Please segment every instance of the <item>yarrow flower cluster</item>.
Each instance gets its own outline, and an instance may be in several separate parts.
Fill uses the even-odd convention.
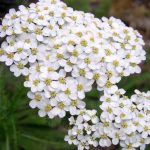
[[[69,7],[64,3],[59,0],[40,0],[35,4],[31,3],[29,7],[20,6],[18,11],[12,9],[5,16],[0,27],[0,36],[5,41],[1,44],[0,55],[0,61],[11,67],[10,70],[16,77],[25,76],[26,80],[23,85],[31,90],[27,94],[31,100],[29,104],[31,108],[39,108],[38,113],[40,117],[48,116],[50,118],[58,117],[63,118],[68,111],[71,116],[69,120],[71,128],[68,133],[65,139],[70,144],[77,145],[79,150],[88,149],[92,146],[98,146],[107,147],[112,144],[116,145],[120,143],[124,150],[128,149],[133,150],[138,147],[144,150],[146,144],[150,143],[149,137],[150,131],[149,127],[150,121],[150,100],[150,93],[142,93],[136,90],[134,95],[129,98],[125,95],[125,91],[118,88],[116,84],[120,81],[122,77],[141,72],[139,64],[146,59],[143,47],[144,43],[141,35],[130,27],[128,27],[120,20],[113,17],[107,18],[103,17],[102,19],[95,18],[93,14],[76,11]],[[100,97],[101,104],[100,108],[102,112],[99,118],[96,110],[86,110],[85,93],[91,91],[95,83],[98,91],[103,91],[104,95]]]

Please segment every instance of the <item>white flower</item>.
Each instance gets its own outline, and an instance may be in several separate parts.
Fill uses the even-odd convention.
[[[136,141],[128,140],[130,139],[123,141],[119,144],[123,147],[122,150],[136,150],[137,146],[138,148],[138,143]],[[133,143],[134,142],[136,143]]]
[[[34,19],[34,23],[40,26],[46,26],[50,23],[47,22],[50,20],[50,16],[48,14],[44,14],[44,11],[36,15],[36,17]]]
[[[126,138],[126,136],[124,132],[123,134],[120,130],[114,129],[113,130],[110,134],[109,136],[112,138],[112,144],[117,145],[119,144],[120,140],[124,141]]]
[[[92,136],[88,136],[87,139],[88,143],[93,146],[96,147],[98,146],[98,142],[95,136],[94,135]]]
[[[98,131],[97,132],[99,133],[95,133],[98,135],[99,138],[100,136],[99,145],[103,147],[107,147],[111,146],[111,140],[109,138],[108,133],[104,131],[103,126],[100,125]]]
[[[42,91],[44,87],[44,83],[40,81],[40,80],[37,76],[31,75],[29,76],[29,80],[24,82],[24,86],[27,87],[31,88],[32,93],[33,92]]]
[[[109,78],[109,81],[113,84],[118,83],[121,79],[121,78],[118,74],[114,67],[112,66],[114,65],[109,64],[107,65],[107,69],[106,73]]]
[[[102,120],[103,119],[107,119],[112,120],[114,119],[114,116],[113,109],[111,108],[109,103],[103,103],[100,107],[103,111],[101,115]]]
[[[56,99],[53,99],[52,104],[54,106],[55,106],[53,110],[53,114],[56,116],[60,116],[58,117],[62,118],[66,115],[66,111],[69,104],[69,100],[63,99],[58,99],[60,98]]]
[[[150,138],[149,137],[147,138],[143,138],[139,137],[140,149],[141,150],[145,150],[146,146],[146,145],[150,144]]]
[[[41,101],[39,107],[38,106],[39,110],[38,113],[40,117],[44,117],[44,116],[48,115],[49,118],[52,119],[56,116],[55,115],[53,112],[53,108],[51,104],[51,101],[47,100],[48,101],[44,100],[46,101]]]
[[[77,99],[77,95],[76,82],[73,78],[69,77],[67,77],[65,81],[65,85],[61,87],[61,89],[64,93],[64,94],[70,98],[71,99]]]
[[[29,49],[35,47],[37,44],[36,36],[34,34],[24,33],[22,34],[21,34],[18,36],[16,38],[17,41],[22,41],[24,44],[24,49]]]
[[[76,144],[78,144],[78,140],[75,138],[77,137],[72,135],[72,131],[70,130],[69,129],[68,134],[69,135],[65,136],[65,141],[66,141],[70,144],[78,145]]]
[[[77,109],[81,109],[85,108],[85,102],[81,100],[78,100],[74,99],[76,100],[72,99],[70,102],[70,105],[69,110],[71,115],[76,115],[77,113]]]
[[[0,25],[0,37],[2,37],[2,38],[6,36],[7,35],[12,35],[13,31],[12,27],[10,26],[9,25],[8,21],[9,20],[5,19],[2,21],[2,25]]]
[[[29,70],[29,74],[34,74],[35,76],[39,76],[40,79],[41,70],[40,70],[43,64],[41,63],[36,63],[38,62],[31,64]]]
[[[90,91],[92,87],[90,86],[94,83],[93,82],[92,80],[88,80],[82,77],[79,77],[76,79],[77,83],[76,87],[78,92],[78,97],[81,99],[85,98],[85,92],[86,92]]]
[[[34,108],[39,107],[41,101],[45,99],[45,98],[42,92],[40,92],[32,93],[31,91],[27,93],[28,98],[32,99],[31,100],[29,104],[31,108]]]
[[[144,138],[147,138],[150,134],[150,130],[149,123],[146,124],[146,123],[141,127],[143,128],[141,136]]]
[[[43,65],[40,69],[41,73],[41,77],[49,77],[47,76],[52,77],[54,77],[50,75],[54,73],[56,74],[54,75],[55,77],[57,72],[55,71],[59,69],[59,65],[58,62],[49,63],[51,62],[47,63],[46,61],[44,64],[46,65]],[[57,79],[57,78],[56,77],[56,79]]]
[[[95,126],[92,126],[87,123],[84,123],[84,127],[88,135],[92,133],[92,132],[96,130]]]
[[[27,76],[29,73],[29,71],[27,67],[24,67],[27,65],[27,61],[21,61],[18,63],[19,62],[14,62],[16,63],[11,66],[10,67],[10,71],[13,72],[16,77],[21,76],[19,75]]]
[[[78,150],[81,150],[88,149],[86,150],[90,149],[88,142],[83,138],[79,144],[78,146]]]
[[[43,28],[43,35],[46,36],[52,36],[53,37],[57,35],[57,30],[59,30],[59,26],[55,23],[57,22],[51,20],[49,25]]]
[[[21,41],[19,41],[19,42],[15,44],[14,48],[15,48],[14,60],[16,61],[20,61],[26,59],[28,55],[28,49],[25,50],[24,47],[24,43]]]
[[[13,64],[14,58],[14,53],[12,52],[8,52],[10,53],[6,53],[6,55],[4,55],[3,61],[5,61],[5,63],[7,66],[11,66]]]
[[[86,68],[82,69],[83,68],[79,68],[75,66],[73,67],[72,76],[74,77],[78,77],[82,76],[87,78],[88,79],[92,79],[93,78],[93,74],[90,69]]]

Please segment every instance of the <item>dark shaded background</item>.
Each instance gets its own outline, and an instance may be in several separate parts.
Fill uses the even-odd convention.
[[[37,110],[31,110],[28,105],[28,100],[26,95],[27,91],[23,86],[23,78],[15,78],[4,65],[0,62],[0,150],[76,150],[76,147],[70,146],[63,140],[65,134],[68,127],[67,117],[61,120],[57,118],[53,120],[49,120],[48,118],[39,118],[37,115]],[[147,60],[141,65],[143,72],[139,75],[133,75],[127,78],[124,78],[118,86],[127,89],[127,95],[131,95],[136,88],[145,91],[150,90],[150,0],[64,0],[67,4],[75,9],[94,13],[96,17],[109,16],[113,16],[119,18],[124,21],[126,25],[131,26],[138,30],[143,36],[146,43],[145,48],[147,52]],[[10,8],[17,8],[18,5],[22,4],[27,6],[30,2],[35,2],[38,0],[0,0],[0,19],[7,13]],[[92,109],[92,108],[97,109],[99,104],[98,100],[98,93],[95,88],[89,93],[87,95],[87,108]],[[120,147],[115,147],[111,147],[106,149],[109,150],[113,149],[116,150]],[[103,148],[91,148],[91,150],[97,150]],[[147,150],[150,150],[150,147],[147,147]]]

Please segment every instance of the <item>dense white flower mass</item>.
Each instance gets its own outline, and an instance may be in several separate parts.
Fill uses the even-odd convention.
[[[108,122],[109,125],[107,130],[106,131],[108,135],[112,140],[112,144],[116,145],[120,142],[122,147],[124,147],[123,150],[130,149],[134,149],[138,147],[142,150],[146,149],[145,148],[145,144],[149,144],[150,142],[150,126],[150,116],[149,118],[150,112],[150,100],[149,102],[150,96],[150,92],[144,93],[139,92],[141,91],[135,90],[135,94],[130,97],[132,98],[128,98],[128,97],[123,95],[122,91],[124,90],[118,90],[114,92],[116,93],[109,91],[105,91],[103,96],[99,100],[102,101],[102,105],[100,106],[103,112],[102,111],[101,118],[102,122],[104,121]]]
[[[4,17],[0,26],[0,37],[4,39],[0,49],[0,61],[11,67],[10,70],[17,77],[22,75],[27,78],[23,85],[31,90],[27,94],[31,100],[29,104],[31,108],[38,108],[40,117],[48,116],[51,119],[57,116],[61,118],[65,117],[68,111],[71,116],[69,120],[71,127],[65,139],[70,144],[77,145],[79,150],[88,149],[92,146],[96,147],[99,145],[103,147],[108,147],[112,144],[117,145],[120,143],[124,150],[133,150],[139,146],[141,150],[145,150],[145,145],[150,143],[150,92],[142,93],[136,90],[134,95],[129,98],[125,95],[125,90],[117,88],[116,84],[120,81],[122,77],[141,72],[139,65],[142,61],[146,59],[143,47],[144,43],[141,35],[130,27],[128,27],[120,20],[113,17],[107,18],[103,17],[102,19],[95,18],[93,14],[76,11],[69,7],[64,3],[59,0],[40,0],[35,4],[31,3],[28,8],[24,6],[20,6],[18,11],[12,9]],[[101,103],[100,108],[102,112],[99,119],[95,110],[86,110],[85,93],[91,91],[93,84],[97,84],[97,90],[105,93],[100,98]]]

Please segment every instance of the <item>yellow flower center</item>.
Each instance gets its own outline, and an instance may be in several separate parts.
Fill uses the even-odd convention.
[[[52,81],[52,80],[48,78],[47,79],[46,78],[44,82],[46,85],[50,85]]]
[[[24,48],[17,48],[17,52],[18,54],[22,53],[23,49]]]
[[[78,84],[77,86],[77,90],[80,91],[84,90],[83,89],[83,85],[82,84]]]
[[[56,96],[56,92],[54,91],[52,91],[50,92],[51,98],[55,98]]]
[[[45,106],[45,112],[48,112],[52,110],[52,106],[48,104]]]
[[[87,47],[88,44],[86,40],[82,40],[80,43],[83,47]]]
[[[59,102],[58,104],[58,108],[63,109],[64,109],[65,106],[63,102]]]
[[[7,57],[10,59],[14,57],[14,53],[11,52],[7,54]]]
[[[65,84],[66,82],[65,78],[62,77],[57,80],[62,84]]]
[[[40,81],[36,79],[37,80],[33,80],[33,85],[36,86],[40,83]]]
[[[80,76],[85,76],[86,72],[84,69],[80,69],[79,72]]]
[[[40,94],[36,94],[34,97],[36,101],[41,101],[42,97]]]
[[[77,100],[72,100],[71,102],[71,106],[77,106]]]
[[[24,68],[24,64],[20,63],[18,63],[17,68],[22,69]]]

